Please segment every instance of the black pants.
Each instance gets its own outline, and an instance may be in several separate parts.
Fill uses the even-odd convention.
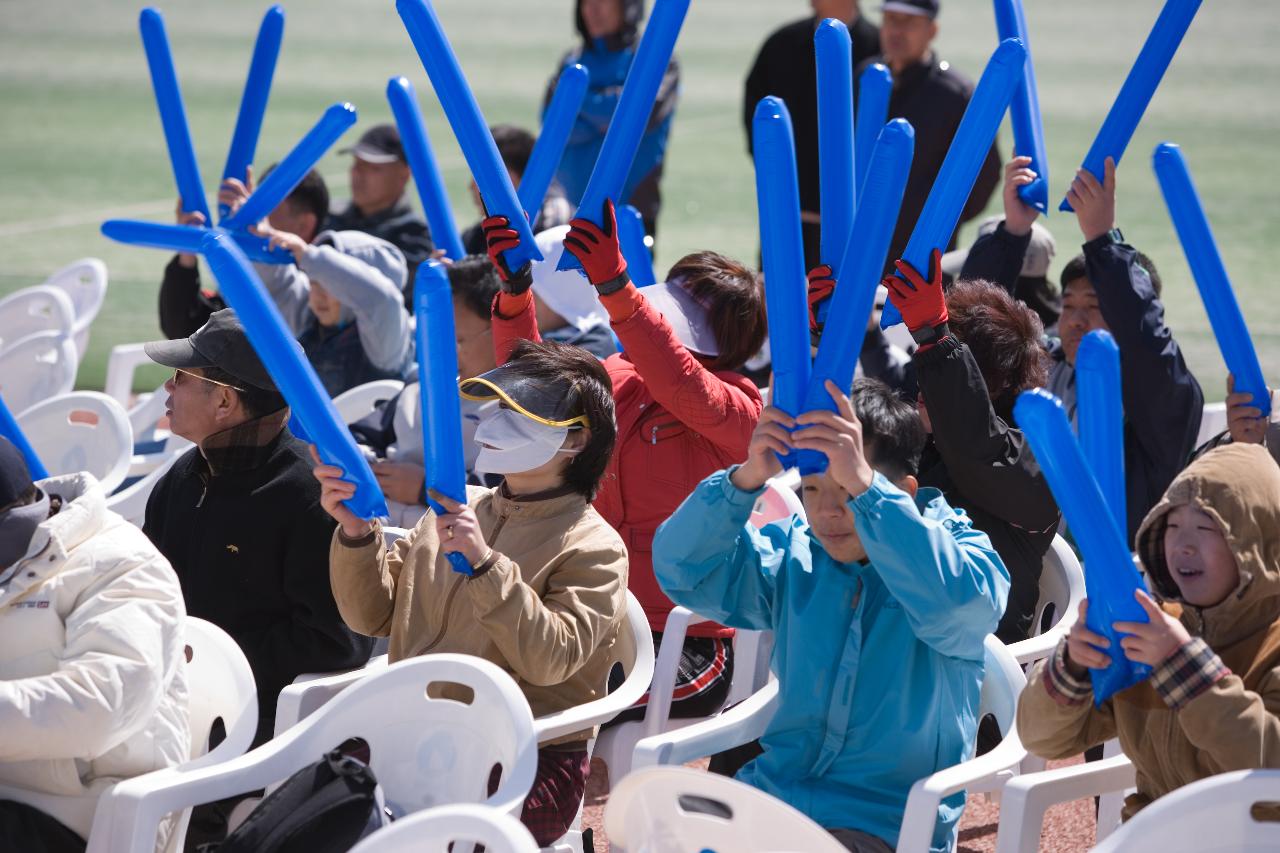
[[[0,851],[21,851],[25,853],[84,853],[88,842],[54,818],[29,805],[7,800],[0,800]]]

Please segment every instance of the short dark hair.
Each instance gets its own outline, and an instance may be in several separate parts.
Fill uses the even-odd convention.
[[[533,151],[536,140],[532,133],[525,129],[511,124],[496,124],[491,129],[493,138],[504,164],[508,170],[519,175],[523,175]]]
[[[617,430],[611,380],[600,360],[583,348],[566,344],[520,340],[513,349],[507,364],[519,363],[522,374],[534,379],[562,382],[569,379],[581,405],[581,411],[573,414],[586,414],[590,429],[590,439],[582,450],[571,459],[565,471],[565,483],[588,500],[593,500],[614,448]]]
[[[280,393],[258,388],[215,366],[201,368],[200,375],[212,381],[232,386],[250,418],[255,419],[279,410],[285,407],[286,401]]]
[[[720,351],[710,367],[715,370],[738,370],[762,348],[767,332],[767,325],[763,289],[760,277],[756,272],[738,262],[712,251],[701,251],[684,256],[669,270],[667,282],[679,283],[698,303],[706,308],[709,322]]]
[[[447,266],[447,273],[453,297],[463,303],[469,311],[486,320],[490,319],[494,299],[501,288],[501,280],[495,267],[487,255],[476,254],[464,257]]]
[[[1043,345],[1043,327],[1039,316],[1025,304],[1015,299],[1004,288],[984,280],[963,280],[953,284],[946,294],[950,328],[959,341],[967,345],[977,363],[992,399],[1048,384],[1048,357]]]
[[[851,399],[855,413],[862,425],[863,444],[871,466],[893,480],[899,480],[906,476],[916,476],[926,436],[923,424],[915,406],[905,401],[883,381],[869,378],[859,378],[853,382]]]
[[[1082,278],[1087,279],[1087,265],[1084,255],[1080,254],[1070,260],[1063,269],[1060,275],[1060,284],[1064,293],[1069,283]],[[1157,296],[1162,295],[1162,280],[1152,260],[1143,253],[1138,251],[1135,258],[1139,266],[1147,273],[1153,289]]]
[[[313,213],[316,219],[316,233],[323,231],[329,214],[330,198],[326,183],[320,173],[313,167],[285,199],[296,211]],[[260,183],[279,165],[274,163],[267,167],[259,178]]]

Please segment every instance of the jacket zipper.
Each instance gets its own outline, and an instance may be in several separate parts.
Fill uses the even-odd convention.
[[[459,575],[454,581],[447,594],[444,606],[443,619],[440,629],[430,642],[415,654],[426,654],[436,647],[443,640],[448,628],[454,599],[463,582],[467,580],[467,576]],[[486,543],[490,547],[494,547],[499,534],[505,525],[507,515],[500,515],[494,528],[486,538]]]

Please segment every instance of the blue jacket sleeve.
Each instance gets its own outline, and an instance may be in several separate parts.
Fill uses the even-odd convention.
[[[1005,608],[1010,575],[986,534],[974,529],[966,515],[949,507],[941,496],[932,499],[923,515],[913,499],[877,473],[870,489],[850,501],[857,531],[873,568],[905,613],[916,637],[940,653],[955,658],[983,661],[985,636],[995,630]]]
[[[653,568],[661,588],[676,603],[727,626],[757,630],[773,630],[780,572],[787,560],[793,523],[777,524],[760,531],[748,523],[752,507],[763,490],[747,493],[736,488],[729,479],[732,468],[712,474],[701,483],[657,531],[653,542]]]

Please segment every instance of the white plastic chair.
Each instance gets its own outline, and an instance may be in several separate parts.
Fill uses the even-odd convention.
[[[178,767],[158,771],[135,778],[158,780],[228,760],[244,753],[251,743],[257,724],[257,695],[249,664],[237,644],[216,626],[194,617],[186,617],[185,642],[189,655],[186,672],[189,700],[189,728],[192,737],[190,761]],[[68,824],[92,823],[86,853],[114,853],[108,843],[113,813],[110,789],[97,798],[59,797],[0,785],[0,798],[26,803]],[[182,815],[165,848],[165,853],[182,850],[190,811]],[[227,737],[213,750],[206,752],[213,723],[219,719],[223,721]],[[156,826],[146,853],[154,853]]]
[[[758,527],[787,518],[794,514],[806,518],[802,502],[792,489],[775,479],[768,482],[764,491],[753,508],[750,520],[753,525]]]
[[[73,334],[78,352],[82,358],[87,349],[90,327],[104,303],[108,284],[108,274],[106,264],[97,258],[82,258],[53,273],[42,285],[60,288],[68,295],[74,308],[75,318]]]
[[[87,471],[97,479],[106,493],[111,494],[124,480],[128,472],[133,446],[131,429],[125,412],[116,401],[99,392],[77,391],[45,400],[19,413],[16,420],[51,476]]]
[[[1199,432],[1194,447],[1199,447],[1209,440],[1223,432],[1227,429],[1226,402],[1206,403],[1203,409]]]
[[[57,331],[46,331],[31,334],[8,346],[0,354],[0,392],[11,412],[18,413],[50,398],[70,392],[74,386],[78,363],[75,344],[70,338]]]
[[[696,851],[805,851],[809,853],[843,853],[845,848],[813,820],[785,803],[753,787],[728,778],[683,767],[656,767],[634,772],[616,786],[604,810],[605,829],[615,850],[623,849],[629,853],[692,853]]]
[[[75,318],[74,309],[68,296],[61,289],[45,286],[37,286],[22,289],[0,299],[0,352],[23,338],[34,333],[52,331],[71,337]]]
[[[497,666],[473,656],[441,654],[401,661],[360,681],[299,725],[245,755],[225,763],[153,782],[145,777],[120,783],[114,790],[111,853],[147,853],[147,841],[165,813],[279,783],[350,737],[361,737],[370,747],[371,765],[393,813],[404,815],[439,805],[460,802],[481,803],[517,815],[533,782],[537,761],[532,715],[515,682]],[[470,702],[435,697],[434,685],[470,690]],[[493,766],[502,766],[501,782],[494,796],[486,793]]]
[[[110,495],[107,499],[107,508],[119,514],[126,520],[140,528],[144,525],[146,507],[151,493],[157,484],[169,471],[181,454],[170,454],[166,460],[134,482]]]
[[[1261,820],[1254,810],[1255,805],[1267,803],[1273,813],[1280,801],[1280,770],[1245,770],[1216,775],[1179,788],[1147,806],[1120,829],[1094,848],[1095,853],[1245,853],[1272,853],[1280,848],[1280,819]]]
[[[1009,650],[1017,661],[1024,666],[1051,655],[1058,644],[1078,619],[1079,604],[1085,596],[1085,583],[1082,568],[1073,550],[1063,538],[1055,535],[1050,549],[1044,557],[1039,587],[1040,594],[1034,613],[1033,636],[1009,645]],[[1051,617],[1054,621],[1051,627],[1042,631],[1043,619],[1051,606]]]
[[[350,853],[448,853],[464,843],[481,844],[488,853],[536,853],[538,848],[531,834],[516,818],[487,806],[467,804],[456,804],[429,809],[399,820],[368,837],[351,849]]]
[[[897,850],[906,853],[929,850],[940,800],[958,791],[999,792],[1012,777],[1022,772],[1034,772],[1044,766],[1042,761],[1028,754],[1018,738],[1014,722],[1017,699],[1026,682],[1022,670],[1004,645],[991,635],[985,640],[985,669],[978,718],[993,715],[1005,737],[991,752],[937,772],[915,783],[909,795]],[[745,702],[704,723],[642,740],[636,747],[632,768],[682,764],[750,742],[763,735],[778,703],[778,682],[772,681]]]
[[[344,423],[352,424],[376,410],[377,404],[394,398],[404,388],[404,383],[398,380],[380,379],[353,387],[333,398],[333,403]]]

